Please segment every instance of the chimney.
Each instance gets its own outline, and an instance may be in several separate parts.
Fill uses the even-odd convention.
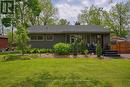
[[[80,22],[76,21],[75,24],[76,25],[80,25]]]

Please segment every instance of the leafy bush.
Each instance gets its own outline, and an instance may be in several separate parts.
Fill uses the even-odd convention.
[[[16,50],[18,51],[6,52],[0,52],[0,55],[4,55],[13,54],[20,54],[20,51]]]
[[[33,58],[30,56],[20,56],[20,60],[29,60]]]
[[[2,61],[7,61],[18,60],[20,58],[15,54],[7,54],[9,55],[5,55],[2,59]]]
[[[84,50],[85,57],[86,56],[88,56],[88,52],[90,52],[88,50]]]
[[[51,49],[40,49],[40,53],[52,53],[54,51]]]
[[[84,53],[84,50],[86,50],[86,46],[83,40],[82,39],[77,37],[77,41],[76,39],[74,43],[73,42],[71,46],[72,52],[75,54],[73,55],[77,55],[77,53]]]
[[[21,60],[30,60],[32,58],[29,56],[24,56],[13,54],[7,54],[9,55],[5,55],[4,58],[3,56],[1,60],[4,61],[8,61]]]
[[[85,49],[86,51],[86,46],[83,40],[81,40],[79,44],[79,49],[80,47],[79,51],[82,53],[84,53]]]
[[[58,43],[53,46],[55,47],[53,47],[55,52],[59,54],[66,54],[70,53],[71,49],[71,45],[70,44],[62,43]]]
[[[102,54],[102,47],[100,43],[98,43],[96,47],[96,53],[97,57],[100,57]]]
[[[33,53],[33,54],[40,53],[52,53],[54,51],[51,49],[46,49],[42,48],[44,49],[36,48],[32,48],[27,50],[26,49],[26,53],[30,53],[28,54]]]

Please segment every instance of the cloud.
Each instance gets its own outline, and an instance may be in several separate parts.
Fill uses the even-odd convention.
[[[58,9],[58,14],[59,18],[63,18],[66,19],[71,22],[72,25],[74,21],[76,21],[78,16],[81,12],[81,10],[82,10],[86,7],[90,7],[91,5],[95,5],[99,7],[103,7],[105,10],[109,10],[111,7],[111,6],[116,4],[118,2],[115,2],[115,0],[114,1],[113,3],[109,4],[109,0],[57,0],[57,2],[54,6]]]
[[[67,3],[62,3],[64,4],[58,4],[57,3],[56,8],[58,8],[58,15],[61,19],[62,18],[66,19],[72,23],[73,22],[77,20],[77,16],[82,12],[80,11],[84,8],[81,6],[79,6],[71,5]]]
[[[90,6],[92,4],[90,0],[81,0],[81,5],[82,5],[86,7]]]

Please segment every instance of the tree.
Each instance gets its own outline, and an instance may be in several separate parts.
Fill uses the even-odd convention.
[[[17,45],[20,50],[21,50],[22,54],[24,54],[24,51],[29,47],[28,40],[29,40],[28,37],[28,30],[27,30],[30,25],[39,25],[39,24],[41,25],[43,21],[43,23],[44,25],[54,22],[53,17],[55,13],[55,11],[56,11],[51,2],[51,0],[24,0],[20,1],[22,0],[17,0],[16,3],[15,19],[15,23],[17,30],[16,35],[17,33]]]
[[[99,8],[93,5],[89,8],[85,8],[85,9],[81,11],[83,12],[79,15],[78,19],[81,24],[90,24],[101,25],[102,23],[102,8]]]
[[[55,17],[55,15],[57,11],[56,7],[55,9],[51,2],[51,0],[40,0],[42,8],[42,10],[41,14],[40,19],[44,26],[45,25],[46,25],[50,23],[51,22],[52,24],[52,22]]]
[[[11,25],[11,18],[5,17],[7,18],[3,18],[2,20],[2,24],[6,27],[10,27]]]
[[[127,5],[122,3],[117,3],[119,4],[115,4],[117,5],[113,7],[112,8],[109,12],[104,12],[105,19],[104,22],[104,26],[107,26],[110,30],[111,28],[111,30],[113,33],[114,34],[117,36],[122,37],[126,37],[128,28],[128,23],[130,19],[128,12],[129,12],[128,9]]]
[[[65,19],[60,19],[58,24],[61,25],[69,25],[69,22]]]
[[[28,27],[28,23],[31,21],[30,14],[34,16],[32,17],[35,17],[39,15],[40,14],[39,10],[40,11],[37,5],[33,4],[36,3],[38,3],[38,0],[34,0],[31,2],[27,0],[22,0],[24,1],[16,1],[15,19],[14,20],[15,26],[17,29],[16,34],[17,36],[16,40],[17,38],[17,47],[20,51],[21,50],[22,55],[24,54],[25,50],[29,47],[28,42],[29,38],[28,37],[28,29],[27,31]],[[30,6],[32,5],[35,7]]]
[[[40,23],[40,17],[39,19],[40,14],[42,11],[42,7],[39,1],[40,0],[28,0],[27,3],[27,4],[29,8],[30,13],[29,16],[30,21],[31,25],[39,25]]]
[[[22,0],[17,0],[16,3],[15,8],[16,6],[15,15],[15,22],[18,23],[18,22],[21,23],[21,22],[27,25],[27,26],[32,25],[37,25],[38,23],[38,17],[40,14],[42,10],[39,0],[30,0],[32,1],[28,0],[24,0],[20,1]]]
[[[12,36],[12,32],[8,31],[7,35],[8,39],[8,43],[10,47],[11,46],[13,45],[11,44],[16,44],[16,39],[17,35],[16,37],[16,32],[13,33],[13,38]],[[13,39],[13,43],[12,42]]]
[[[19,26],[18,24],[16,33],[17,35],[16,39],[17,43],[17,47],[19,51],[20,49],[23,56],[24,54],[24,53],[29,47],[28,43],[29,37],[28,39],[28,34],[26,26],[24,26],[22,24],[20,25]]]

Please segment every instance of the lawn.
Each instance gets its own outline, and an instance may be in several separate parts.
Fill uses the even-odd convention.
[[[20,87],[33,87],[27,84],[31,83],[30,78],[36,81],[40,81],[36,83],[39,84],[43,81],[38,80],[40,75],[43,77],[40,77],[45,79],[43,80],[49,80],[52,78],[56,77],[61,80],[62,79],[63,81],[63,77],[65,77],[70,76],[70,77],[79,81],[80,79],[81,81],[84,80],[86,78],[92,78],[98,80],[96,81],[105,82],[103,83],[107,82],[113,86],[111,87],[130,87],[130,81],[129,83],[130,77],[130,60],[115,59],[103,60],[96,59],[92,58],[78,58],[74,59],[64,58],[51,58],[46,59],[39,59],[25,60],[21,60],[4,62],[0,62],[0,87],[19,87],[15,85],[18,84],[24,84],[25,85]],[[70,87],[82,87],[80,86],[67,86]],[[62,87],[62,86],[49,86],[52,87]],[[40,86],[34,86],[37,87],[41,87]],[[41,86],[42,87],[47,87],[45,86]],[[64,85],[63,87],[66,87]],[[86,86],[81,86],[84,87]],[[29,81],[28,79],[29,77]],[[106,87],[108,87],[107,85]]]

